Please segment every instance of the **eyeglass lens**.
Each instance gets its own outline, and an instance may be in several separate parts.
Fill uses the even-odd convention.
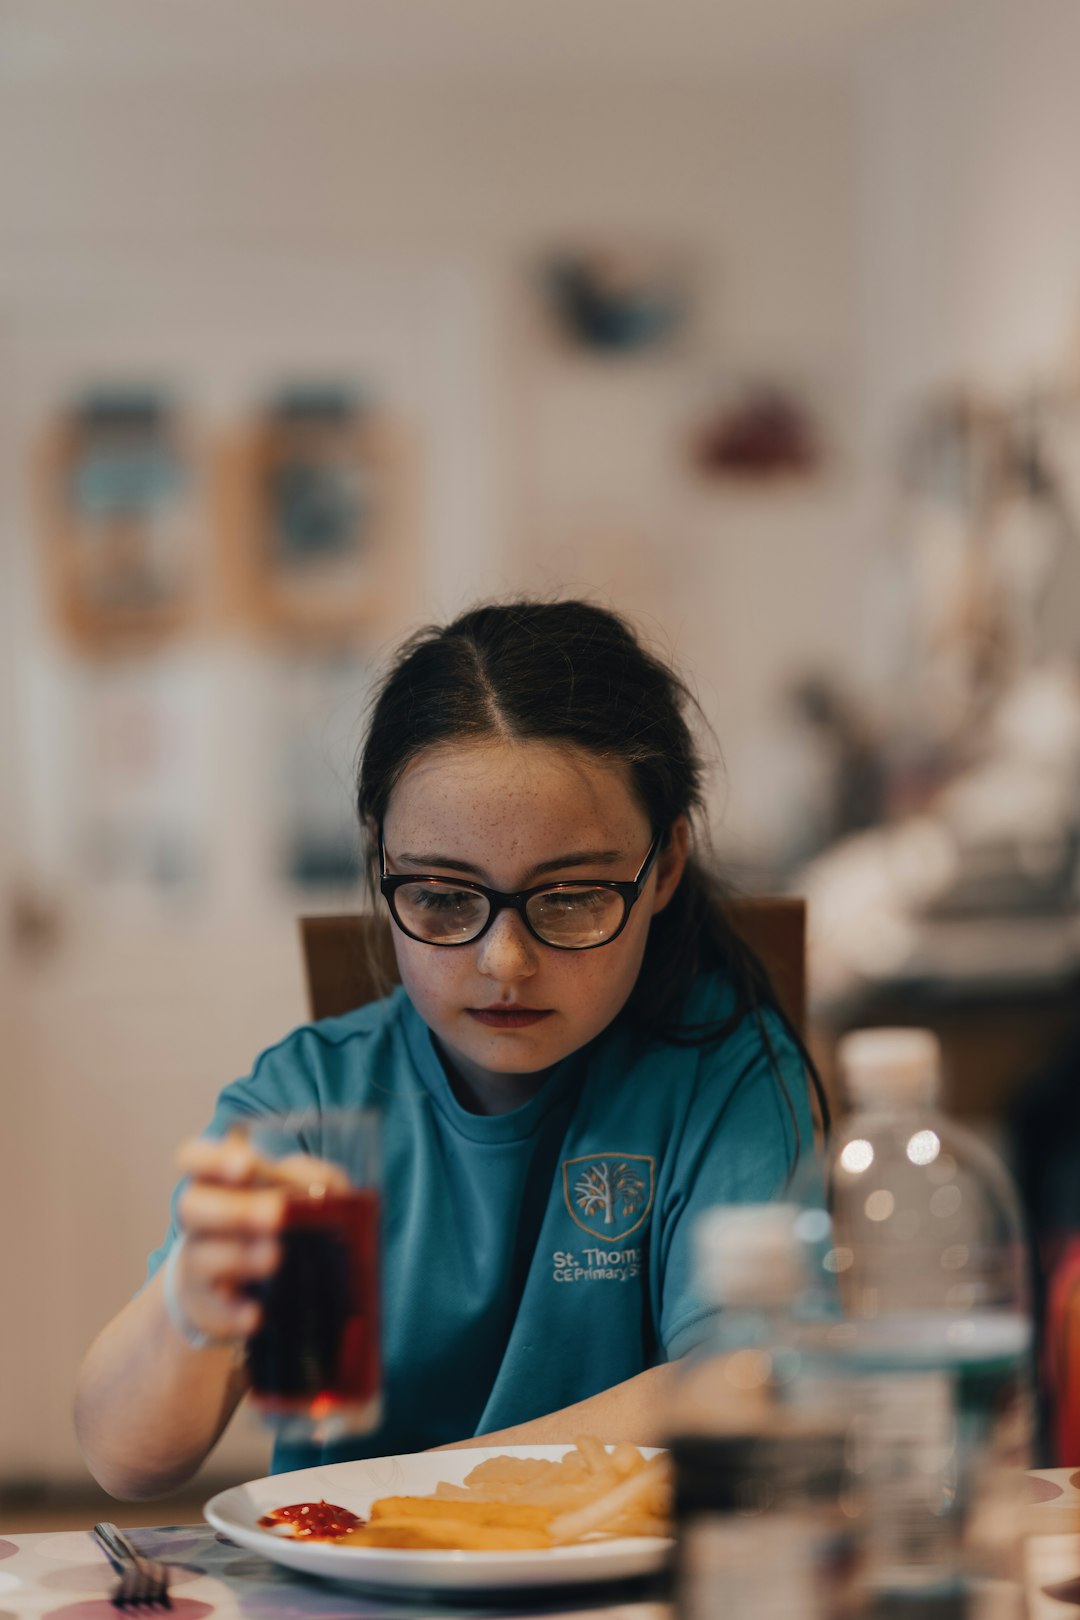
[[[539,937],[552,945],[574,948],[600,943],[616,932],[623,920],[626,903],[616,891],[600,888],[546,890],[532,896],[526,904],[527,919]],[[431,943],[464,943],[479,934],[488,920],[490,904],[484,895],[454,885],[430,880],[400,885],[393,895],[401,924],[416,937]]]

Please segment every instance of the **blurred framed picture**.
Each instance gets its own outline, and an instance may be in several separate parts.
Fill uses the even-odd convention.
[[[579,245],[549,254],[541,267],[541,285],[556,331],[570,348],[600,356],[631,355],[667,346],[686,322],[690,275],[682,256],[657,244],[613,242]]]
[[[161,654],[155,650],[97,661],[70,661],[62,689],[63,709],[49,735],[61,779],[65,844],[72,858],[71,875],[83,893],[116,915],[145,916],[165,905],[186,907],[204,900],[210,865],[214,807],[214,672],[197,646],[180,643]]]
[[[292,891],[347,899],[355,894],[360,878],[360,834],[355,811],[355,766],[366,706],[371,693],[372,665],[359,651],[305,648],[272,652],[267,662],[264,692],[268,771],[263,798],[273,808],[275,876]]]
[[[403,440],[379,411],[347,388],[291,388],[276,399],[245,434],[231,459],[231,498],[226,524],[226,546],[232,558],[233,601],[241,617],[263,630],[311,640],[337,641],[384,619],[407,544],[407,478]]]
[[[793,387],[757,380],[732,389],[711,402],[696,425],[691,438],[691,461],[700,475],[709,480],[753,485],[810,477],[821,470],[824,459],[821,424],[808,403],[805,393]]]
[[[168,397],[154,389],[95,389],[62,413],[45,435],[38,463],[38,504],[51,601],[62,631],[81,651],[104,652],[151,646],[190,624],[202,603],[205,549],[205,487],[192,436]]]

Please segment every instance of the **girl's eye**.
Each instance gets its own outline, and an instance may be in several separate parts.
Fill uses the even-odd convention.
[[[538,897],[545,916],[563,916],[589,914],[604,910],[616,897],[609,891],[601,889],[583,889],[579,890],[550,891]]]
[[[394,902],[396,916],[405,928],[421,939],[433,943],[460,943],[473,937],[481,931],[488,913],[487,901],[482,894],[447,883],[420,880],[397,888]]]
[[[410,906],[431,912],[450,913],[468,911],[484,904],[482,897],[470,891],[439,887],[411,886],[402,888],[401,894]]]

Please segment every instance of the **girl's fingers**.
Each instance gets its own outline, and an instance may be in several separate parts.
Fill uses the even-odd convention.
[[[280,1160],[268,1160],[257,1153],[244,1131],[236,1128],[220,1139],[195,1138],[183,1143],[178,1154],[179,1169],[188,1178],[177,1203],[179,1222],[187,1240],[180,1258],[176,1284],[187,1321],[212,1338],[248,1337],[257,1329],[261,1316],[260,1304],[246,1296],[245,1285],[271,1275],[280,1261],[279,1234],[289,1193],[319,1194],[347,1190],[349,1183],[344,1171],[330,1163],[299,1153]]]
[[[234,1189],[200,1181],[191,1181],[181,1192],[177,1208],[180,1224],[189,1236],[256,1237],[272,1236],[281,1228],[286,1195],[279,1189]]]
[[[280,1254],[279,1244],[270,1238],[240,1241],[218,1238],[203,1238],[187,1242],[185,1253],[187,1277],[192,1286],[236,1288],[271,1275],[278,1265]]]
[[[182,1144],[177,1156],[178,1169],[196,1181],[234,1187],[285,1187],[298,1190],[347,1191],[350,1184],[345,1171],[330,1162],[299,1153],[271,1161],[258,1154],[244,1133],[237,1128],[221,1139],[193,1138]]]
[[[177,1165],[181,1173],[200,1180],[235,1186],[248,1186],[273,1183],[272,1165],[256,1153],[246,1135],[241,1130],[232,1130],[222,1139],[193,1138],[182,1143],[177,1154]]]
[[[279,1182],[294,1190],[308,1192],[316,1196],[325,1191],[340,1192],[348,1191],[350,1186],[349,1178],[342,1168],[325,1160],[302,1154],[296,1154],[274,1161],[273,1169]]]
[[[279,1261],[278,1243],[266,1238],[244,1241],[208,1238],[188,1240],[181,1255],[177,1282],[181,1306],[188,1321],[212,1338],[248,1337],[257,1329],[261,1316],[260,1304],[245,1295],[244,1286],[270,1275]]]

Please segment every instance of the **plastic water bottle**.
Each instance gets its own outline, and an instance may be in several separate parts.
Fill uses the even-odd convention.
[[[716,1208],[702,1216],[694,1230],[696,1287],[701,1299],[716,1310],[707,1340],[684,1364],[668,1418],[674,1468],[676,1543],[675,1594],[679,1620],[835,1620],[841,1620],[856,1608],[857,1523],[849,1498],[845,1456],[846,1424],[830,1389],[823,1404],[798,1397],[803,1324],[820,1321],[805,1265],[806,1238],[818,1243],[829,1221],[822,1211],[775,1204]]]
[[[982,1141],[936,1111],[941,1061],[936,1037],[924,1029],[878,1029],[855,1032],[842,1040],[837,1057],[851,1110],[834,1134],[827,1165],[827,1196],[834,1224],[825,1263],[836,1278],[838,1319],[819,1336],[816,1371],[846,1384],[854,1418],[853,1445],[867,1505],[866,1548],[868,1578],[883,1610],[933,1604],[947,1613],[1011,1613],[1020,1591],[1011,1560],[1032,1436],[1031,1327],[1025,1248],[1018,1199],[1005,1167]]]

